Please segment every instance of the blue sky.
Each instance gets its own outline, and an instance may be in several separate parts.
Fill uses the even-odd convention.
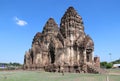
[[[69,6],[73,6],[79,14],[80,15],[82,16],[84,24],[86,34],[89,34],[92,38],[95,44],[94,54],[96,57],[96,55],[100,57],[102,62],[103,61],[109,61],[113,60],[118,59],[120,58],[120,31],[120,0],[42,0],[0,0],[0,62],[8,62],[6,63],[12,62],[16,62],[23,63],[25,51],[27,51],[30,47],[31,49],[32,40],[34,36],[37,32],[41,32],[47,20],[52,16],[59,26],[61,17],[62,17],[66,10]],[[109,54],[109,53],[111,53],[111,59]]]

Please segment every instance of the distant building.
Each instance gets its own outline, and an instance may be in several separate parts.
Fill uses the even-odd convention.
[[[120,64],[113,64],[113,68],[120,68]]]
[[[1,66],[0,64],[0,69],[4,69],[7,68],[3,63]]]

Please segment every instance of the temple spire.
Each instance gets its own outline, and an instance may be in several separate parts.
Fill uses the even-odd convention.
[[[41,32],[45,34],[46,33],[53,33],[58,32],[59,28],[58,30],[58,25],[56,23],[53,18],[49,18],[45,25],[43,29],[43,32]]]
[[[75,9],[71,6],[72,7],[69,7],[65,13],[65,16],[67,14],[72,15],[77,15],[78,14]],[[70,13],[71,13],[72,14],[70,14]]]
[[[61,19],[60,30],[65,38],[68,37],[70,37],[70,34],[74,35],[72,36],[76,38],[79,37],[80,34],[84,34],[84,29],[83,22],[81,17],[73,7],[69,7]]]

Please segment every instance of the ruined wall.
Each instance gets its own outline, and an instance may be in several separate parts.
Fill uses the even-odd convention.
[[[94,57],[94,64],[95,62],[94,66],[96,67],[100,67],[100,57]]]

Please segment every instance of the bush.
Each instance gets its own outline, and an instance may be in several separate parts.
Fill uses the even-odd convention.
[[[106,68],[108,69],[112,68],[112,63],[107,63]]]
[[[101,68],[105,68],[108,69],[112,68],[113,64],[112,63],[102,62],[100,64]]]
[[[107,64],[106,60],[105,62],[101,62],[100,64],[101,68],[106,68]]]

